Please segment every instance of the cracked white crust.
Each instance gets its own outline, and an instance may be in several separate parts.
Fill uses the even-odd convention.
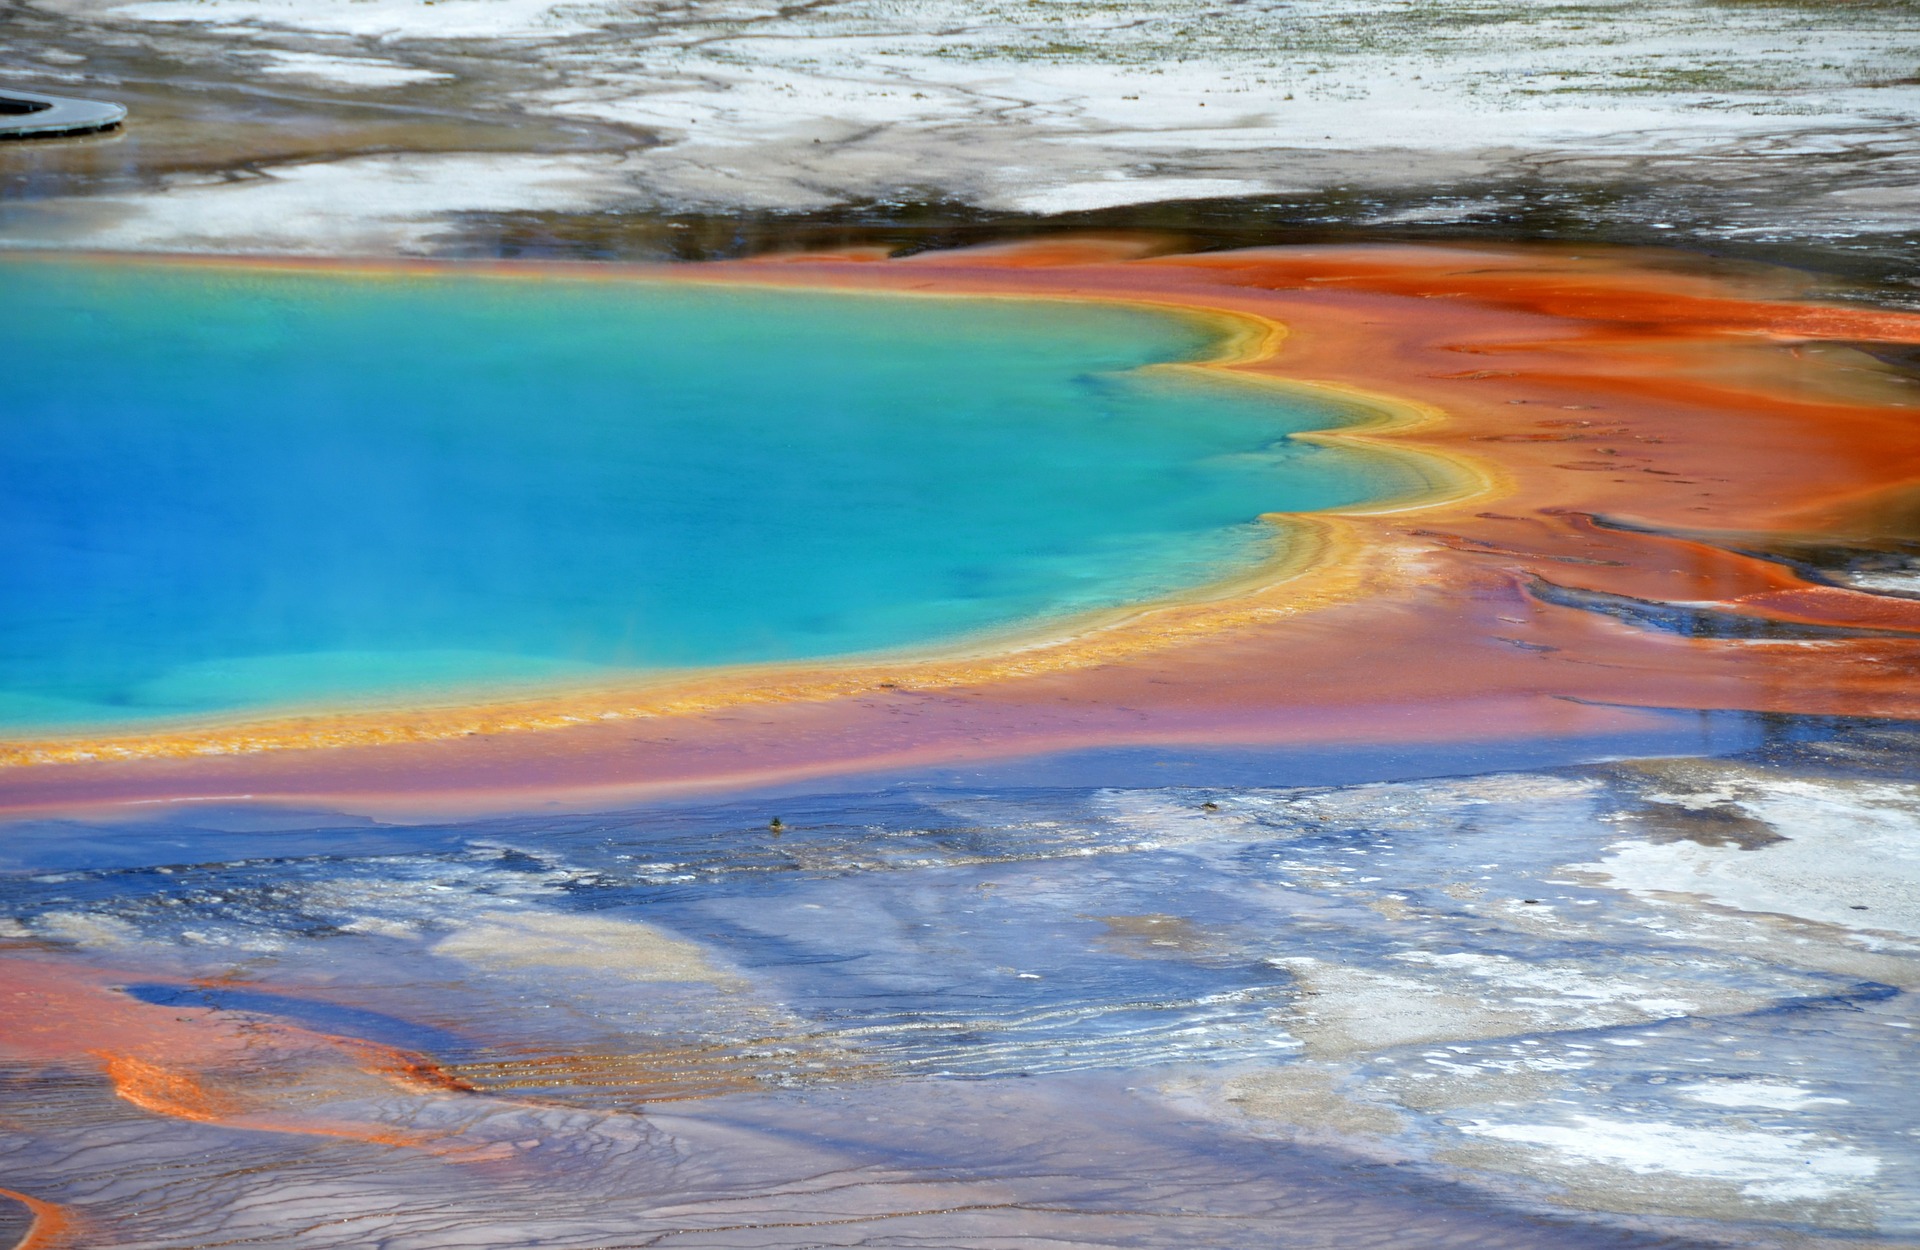
[[[439,115],[466,114],[493,145],[523,118],[627,134],[627,160],[592,192],[557,201],[546,181],[524,177],[522,154],[466,155],[494,193],[453,203],[431,159],[445,134],[393,159],[422,169],[363,204],[343,186],[334,205],[360,227],[326,226],[303,251],[423,251],[432,232],[376,226],[463,211],[587,212],[614,209],[811,209],[864,200],[953,200],[996,209],[1051,213],[1171,200],[1522,181],[1569,184],[1654,183],[1675,202],[1642,206],[1650,226],[1708,230],[1729,238],[1844,237],[1910,229],[1920,111],[1920,11],[1897,5],[1521,3],[1457,0],[1414,7],[1377,0],[1065,3],[1060,0],[655,4],[618,0],[40,0],[39,15],[59,14],[72,39],[39,39],[0,49],[0,69],[78,82],[127,71],[126,57],[101,58],[102,44],[165,51],[148,85],[161,91],[188,66],[196,83],[236,76],[253,89],[324,90]],[[246,180],[213,194],[162,184],[115,202],[114,212],[28,241],[140,247],[287,247],[272,193]],[[1427,203],[1382,206],[1359,219],[1389,225],[1470,218],[1506,204],[1468,190]],[[309,164],[256,169],[265,181],[318,179]],[[188,230],[174,219],[203,217],[217,203],[218,229]],[[1687,198],[1712,188],[1712,208],[1687,218]],[[184,190],[196,193],[177,213],[160,204]]]

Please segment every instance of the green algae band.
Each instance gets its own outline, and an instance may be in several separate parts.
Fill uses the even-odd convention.
[[[1267,389],[1141,366],[1207,357],[1218,330],[1199,319],[1110,305],[770,290],[661,281],[297,272],[230,266],[12,261],[0,266],[0,725],[13,732],[595,680],[612,672],[839,655],[930,643],[1163,594],[1242,571],[1272,551],[1260,513],[1350,503],[1404,486],[1391,463],[1286,438],[1343,419]]]

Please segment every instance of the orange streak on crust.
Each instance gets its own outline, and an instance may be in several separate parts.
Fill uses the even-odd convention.
[[[650,270],[564,269],[569,276],[731,282],[919,293],[1122,301],[1210,315],[1235,334],[1227,357],[1201,368],[1353,397],[1380,414],[1376,426],[1306,436],[1369,445],[1424,466],[1438,487],[1424,502],[1280,519],[1294,554],[1255,580],[1077,623],[1063,636],[992,640],[947,654],[719,671],[684,680],[492,706],[343,714],[101,742],[17,746],[1,804],[18,808],[239,793],[333,799],[368,807],[513,805],[540,796],[610,797],[1095,745],[1475,738],[1602,729],[1636,723],[1622,708],[1703,708],[1912,718],[1920,715],[1920,604],[1806,581],[1786,565],[1743,552],[1769,540],[1815,541],[1885,532],[1920,494],[1920,427],[1910,386],[1839,343],[1920,342],[1920,315],[1807,301],[1810,280],[1765,270],[1714,271],[1655,254],[1542,248],[1330,247],[1151,257],[1152,240],[1113,237],[876,261],[866,254]],[[1871,633],[1800,638],[1679,636],[1568,605],[1568,592],[1712,610],[1757,625],[1842,627]]]
[[[131,1055],[96,1051],[95,1055],[119,1096],[124,1100],[153,1114],[204,1123],[226,1123],[245,1113],[247,1105],[232,1095],[207,1086],[195,1072],[144,1061]]]
[[[8,1188],[0,1188],[0,1195],[19,1203],[32,1215],[32,1221],[23,1239],[16,1244],[13,1250],[60,1250],[81,1244],[80,1238],[85,1229],[81,1221],[65,1208]]]
[[[382,1077],[404,1091],[415,1093],[475,1093],[476,1087],[456,1077],[425,1056],[362,1040],[340,1038],[341,1046],[356,1057],[358,1065],[363,1071]]]
[[[245,1081],[242,1073],[213,1074],[151,1062],[130,1055],[95,1052],[118,1097],[152,1114],[200,1123],[255,1130],[337,1138],[412,1149],[434,1149],[436,1140],[428,1135],[300,1115],[275,1115],[272,1097],[243,1097],[213,1082]],[[375,1074],[389,1076],[390,1071],[380,1070]]]
[[[252,1019],[242,1021],[210,1008],[150,1005],[113,989],[117,978],[108,972],[62,960],[0,957],[0,1057],[36,1066],[98,1068],[121,1100],[155,1116],[235,1128],[337,1138],[452,1154],[463,1152],[432,1135],[326,1116],[323,1111],[329,1100],[358,1097],[385,1088],[416,1096],[465,1093],[472,1090],[423,1057],[373,1043]]]

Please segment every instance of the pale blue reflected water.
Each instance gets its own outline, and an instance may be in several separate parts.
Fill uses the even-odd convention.
[[[216,1078],[277,1108],[282,1131],[157,1116],[125,1102],[85,1066],[0,1061],[8,1185],[75,1208],[115,1246],[487,1247],[1112,1245],[1184,1247],[1665,1247],[1790,1244],[1812,1232],[1872,1247],[1910,1244],[1920,1222],[1912,1091],[1896,1079],[1913,1045],[1913,943],[1871,911],[1854,932],[1623,887],[1605,868],[1619,847],[1688,846],[1752,870],[1841,811],[1920,828],[1906,736],[1816,727],[1725,759],[1599,763],[1384,782],[1145,789],[924,787],[401,827],[253,805],[205,806],[125,824],[19,820],[0,839],[0,943],[9,959],[110,969],[120,993],[204,1028],[257,1029],[257,1046]],[[280,1038],[288,1029],[409,1051],[457,1076],[463,1088],[304,1085]],[[1693,800],[1725,794],[1777,814],[1757,850],[1725,843],[1728,815]],[[325,1138],[340,1123],[441,1134],[442,1154]],[[699,949],[706,970],[690,976],[648,963],[662,938]],[[1799,815],[1768,807],[1770,787],[1819,798]]]

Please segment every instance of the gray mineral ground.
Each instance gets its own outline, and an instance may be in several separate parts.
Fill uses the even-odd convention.
[[[1191,3],[708,2],[667,5],[621,0],[9,0],[0,34],[0,81],[25,90],[105,94],[132,109],[126,134],[10,157],[0,174],[0,243],[171,250],[630,257],[720,254],[818,239],[949,240],[1044,223],[1149,223],[1194,230],[1217,242],[1338,236],[1553,238],[1672,243],[1837,269],[1892,295],[1912,292],[1920,159],[1920,7],[1912,3],[1586,2],[1304,0]]]

